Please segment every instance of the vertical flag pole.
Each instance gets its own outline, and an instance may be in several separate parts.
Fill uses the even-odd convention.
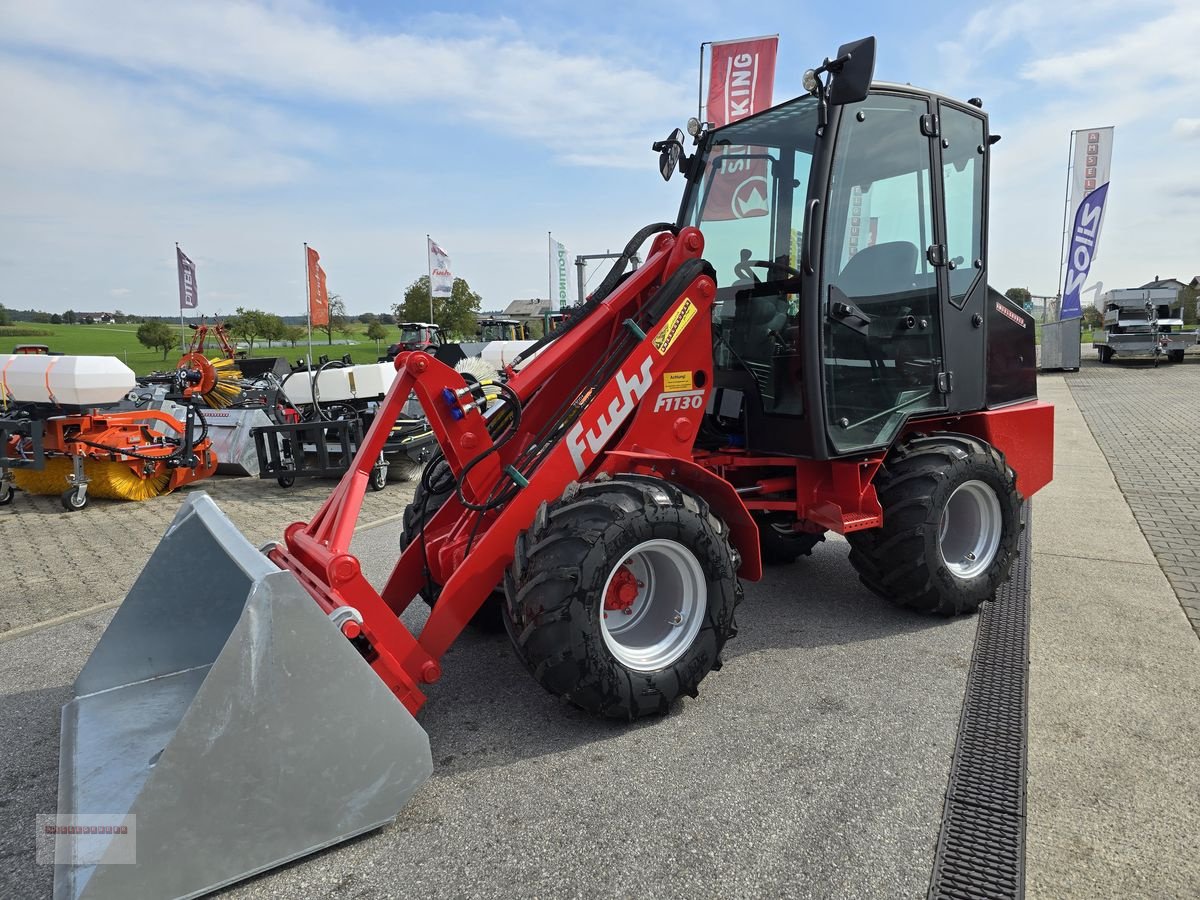
[[[186,328],[184,318],[184,309],[182,296],[180,299],[180,315],[181,337],[181,354],[187,353]],[[176,251],[177,273],[179,265],[179,243],[175,242]]]
[[[554,256],[554,250],[552,234],[549,230],[547,233],[548,241],[548,296],[549,308],[551,312],[556,311],[557,305],[555,300],[554,283],[554,273],[555,269]]]
[[[705,47],[710,45],[712,42],[702,42],[700,46],[700,59],[698,85],[698,107],[697,118],[702,122],[704,121],[703,104],[703,87],[704,65],[704,57]]]
[[[312,344],[311,299],[311,284],[308,249],[306,241],[303,245],[304,249],[305,269],[306,318],[307,324],[307,345],[308,349],[306,362],[310,377],[310,388],[311,390],[313,353]]]
[[[434,317],[434,301],[433,296],[432,273],[430,246],[431,237],[427,232],[427,245],[426,249],[427,253],[427,266],[429,290],[430,310],[430,324],[436,324]]]
[[[1074,158],[1074,148],[1077,130],[1072,130],[1070,135],[1068,161],[1064,202],[1063,226],[1060,247],[1060,262],[1056,297],[1059,307],[1058,312],[1061,317],[1064,283],[1063,278],[1069,226],[1068,221],[1070,214],[1071,180]],[[1046,309],[1043,305],[1042,322],[1046,322]]]

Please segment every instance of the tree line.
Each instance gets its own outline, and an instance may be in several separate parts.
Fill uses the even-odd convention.
[[[378,345],[390,336],[389,327],[401,322],[434,322],[451,338],[468,339],[475,334],[478,314],[482,307],[482,297],[461,278],[455,277],[450,298],[433,298],[432,311],[428,275],[418,278],[408,286],[401,301],[393,305],[391,313],[364,313],[352,318],[347,315],[344,299],[336,293],[329,296],[329,324],[314,329],[314,333],[323,333],[328,344],[332,345],[334,333],[349,334],[358,332],[360,325],[365,325],[365,337]],[[307,333],[305,325],[288,323],[282,316],[258,309],[238,307],[234,315],[224,318],[223,324],[230,337],[247,345],[249,350],[264,342],[268,348],[277,343],[295,346],[306,339]],[[145,321],[137,330],[137,340],[148,348],[162,351],[164,360],[178,344],[178,331],[168,321]]]

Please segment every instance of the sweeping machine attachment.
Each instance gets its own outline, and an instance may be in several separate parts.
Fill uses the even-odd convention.
[[[3,391],[9,408],[0,420],[0,504],[11,501],[14,486],[32,494],[59,495],[67,511],[84,509],[90,496],[120,500],[146,500],[213,474],[218,463],[202,415],[181,391],[203,385],[203,371],[179,368],[173,381],[186,405],[183,421],[161,410],[107,411],[102,407],[118,404],[135,384],[133,373],[113,357],[24,356],[10,358],[3,366]]]
[[[209,325],[203,318],[199,324],[190,324],[193,334],[187,350],[177,364],[177,369],[199,374],[199,379],[193,379],[184,385],[182,391],[185,397],[199,395],[208,407],[221,410],[236,402],[243,389],[241,372],[236,361],[237,351],[223,324],[219,322]],[[221,352],[217,355],[207,355],[205,349],[210,342]]]
[[[184,355],[179,362],[178,368],[198,373],[200,379],[194,384],[187,384],[182,392],[186,398],[198,394],[210,408],[223,409],[236,402],[243,389],[241,383],[242,374],[232,359],[218,357],[208,358],[201,353],[195,352]]]

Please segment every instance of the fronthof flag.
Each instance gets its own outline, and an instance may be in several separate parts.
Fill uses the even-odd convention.
[[[453,277],[450,258],[444,249],[431,239],[427,238],[428,246],[428,267],[430,276],[431,292],[433,297],[449,298],[452,294],[453,282]]]
[[[1081,316],[1081,294],[1098,251],[1099,239],[1110,176],[1114,127],[1083,129],[1075,133],[1071,183],[1071,229],[1060,319],[1069,319]]]
[[[711,47],[709,88],[705,119],[717,127],[728,125],[772,106],[778,35],[713,43]],[[770,194],[765,159],[753,157],[765,151],[749,146],[729,146],[719,155],[714,153],[711,158],[714,170],[704,215],[706,220],[723,220],[768,215]]]
[[[195,266],[194,262],[181,251],[177,245],[177,262],[180,309],[195,309],[198,305],[198,295]]]
[[[310,322],[312,326],[327,326],[329,321],[329,307],[325,273],[319,263],[319,253],[314,249],[308,246],[307,252],[308,286],[308,295]]]
[[[571,256],[564,244],[550,237],[550,282],[552,289],[551,303],[554,310],[560,310],[574,305],[578,302],[577,293],[577,287],[571,277]]]

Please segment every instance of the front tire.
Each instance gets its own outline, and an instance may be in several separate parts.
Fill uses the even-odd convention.
[[[681,695],[696,696],[700,681],[720,664],[720,654],[727,640],[735,635],[734,610],[741,597],[736,558],[724,524],[711,514],[704,500],[672,484],[654,478],[628,475],[610,480],[570,486],[562,499],[540,510],[531,528],[520,536],[506,584],[506,615],[518,654],[542,687],[591,713],[624,720],[664,713]]]
[[[1168,350],[1168,358],[1171,363],[1181,363],[1184,361],[1185,353],[1184,349]]]
[[[850,560],[868,589],[897,604],[923,612],[949,616],[976,611],[981,603],[994,598],[996,590],[1008,578],[1012,562],[1017,557],[1022,499],[1001,453],[984,441],[964,435],[943,434],[912,439],[891,453],[874,481],[885,521],[880,528],[848,534],[851,549]]]

